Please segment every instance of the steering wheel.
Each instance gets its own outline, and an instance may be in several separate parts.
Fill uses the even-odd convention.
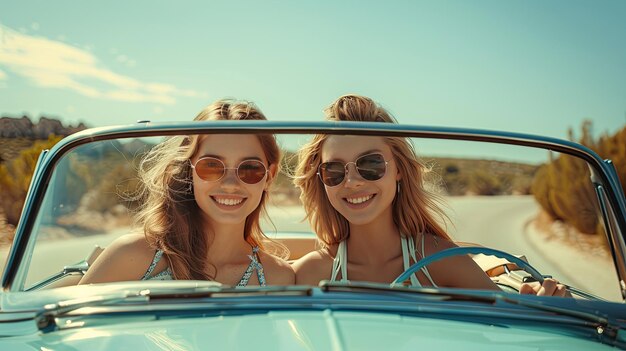
[[[448,257],[470,254],[480,254],[491,255],[508,260],[510,262],[515,264],[522,269],[530,274],[534,279],[540,283],[544,282],[544,276],[528,263],[506,252],[484,247],[455,247],[440,251],[430,256],[421,259],[411,266],[395,279],[391,284],[392,287],[402,285],[403,282],[410,278],[411,275],[432,263]]]

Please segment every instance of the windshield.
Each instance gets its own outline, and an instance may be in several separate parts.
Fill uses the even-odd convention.
[[[416,138],[408,138],[424,169],[422,185],[443,213],[431,216],[457,245],[483,246],[504,251],[522,258],[543,274],[551,275],[559,281],[612,301],[621,301],[617,279],[588,166],[581,160],[560,153],[527,147],[462,141]],[[189,137],[183,135],[174,137],[125,138],[102,141],[81,145],[63,156],[55,166],[31,235],[32,253],[23,261],[24,289],[42,289],[77,283],[89,267],[85,263],[98,254],[96,247],[107,248],[119,237],[132,233],[145,234],[146,223],[138,218],[146,199],[141,177],[147,154],[168,139]],[[290,252],[285,258],[291,264],[305,255],[329,245],[315,235],[320,229],[307,221],[307,208],[303,205],[302,188],[293,184],[298,177],[299,151],[311,142],[313,135],[277,135],[282,154],[281,166],[267,189],[266,215],[261,216],[260,227],[269,241],[278,242]],[[336,162],[322,165],[325,182],[350,182],[353,162],[359,177],[380,177],[375,172],[377,159],[364,157],[349,159],[331,149],[330,154],[322,154],[323,161]],[[257,167],[255,163],[245,163],[224,161],[227,169],[233,168],[242,182],[257,181],[245,167]],[[492,258],[482,261],[475,255],[474,260],[496,281],[499,273],[492,270],[514,268]],[[203,167],[205,172],[211,172],[215,163],[210,152],[192,157],[196,168]],[[344,197],[353,209],[371,200],[365,194]],[[418,179],[402,179],[395,192],[412,191],[408,182],[418,182]],[[334,190],[341,199],[343,186],[329,186],[325,183],[331,203]],[[233,199],[227,199],[221,206],[236,206]],[[416,236],[416,249],[419,254],[421,244]],[[372,196],[382,198],[382,190]]]

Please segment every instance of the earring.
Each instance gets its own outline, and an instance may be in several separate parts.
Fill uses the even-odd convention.
[[[397,184],[397,194],[400,194],[401,190],[400,181],[398,181]]]

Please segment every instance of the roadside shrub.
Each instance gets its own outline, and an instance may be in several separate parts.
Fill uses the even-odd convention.
[[[503,188],[499,178],[491,173],[481,170],[475,170],[469,178],[469,192],[479,195],[497,195],[502,193]]]
[[[532,193],[544,211],[554,219],[563,221],[573,226],[580,232],[590,234],[597,234],[602,230],[597,213],[597,202],[594,189],[590,181],[590,172],[585,162],[569,155],[561,155],[555,159],[551,160],[540,168],[535,177],[532,186]],[[626,180],[626,126],[613,136],[604,135],[596,142],[591,134],[592,126],[591,121],[584,121],[582,127],[582,132],[579,143],[595,151],[603,158],[613,160],[623,188]],[[574,133],[570,128],[569,132],[570,140],[574,140]]]
[[[49,149],[62,139],[62,136],[50,135],[48,140],[35,141],[33,145],[29,148],[21,151],[18,157],[8,162],[0,164],[0,208],[6,217],[6,222],[11,225],[16,225],[19,219],[29,185],[31,181],[35,166],[40,153],[45,149]]]
[[[622,186],[622,190],[626,189],[626,127],[625,127],[612,136],[607,135],[603,135],[595,145],[595,150],[601,157],[611,159],[613,162]]]
[[[468,178],[463,170],[455,163],[450,162],[443,165],[442,169],[437,171],[441,173],[445,188],[448,194],[455,196],[464,195],[467,193],[468,185]]]

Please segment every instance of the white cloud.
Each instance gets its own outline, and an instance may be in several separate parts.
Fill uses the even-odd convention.
[[[116,56],[116,61],[121,63],[128,67],[135,67],[136,65],[136,61],[126,56],[126,55],[121,54]]]
[[[0,64],[10,71],[29,80],[41,87],[67,89],[88,97],[131,102],[152,102],[162,104],[174,104],[178,96],[190,97],[203,96],[204,94],[195,91],[180,89],[168,84],[152,82],[144,82],[115,72],[103,66],[91,52],[67,44],[62,42],[20,33],[0,24]],[[118,60],[134,67],[135,61],[121,54]],[[0,70],[0,79],[6,79],[6,74]]]

